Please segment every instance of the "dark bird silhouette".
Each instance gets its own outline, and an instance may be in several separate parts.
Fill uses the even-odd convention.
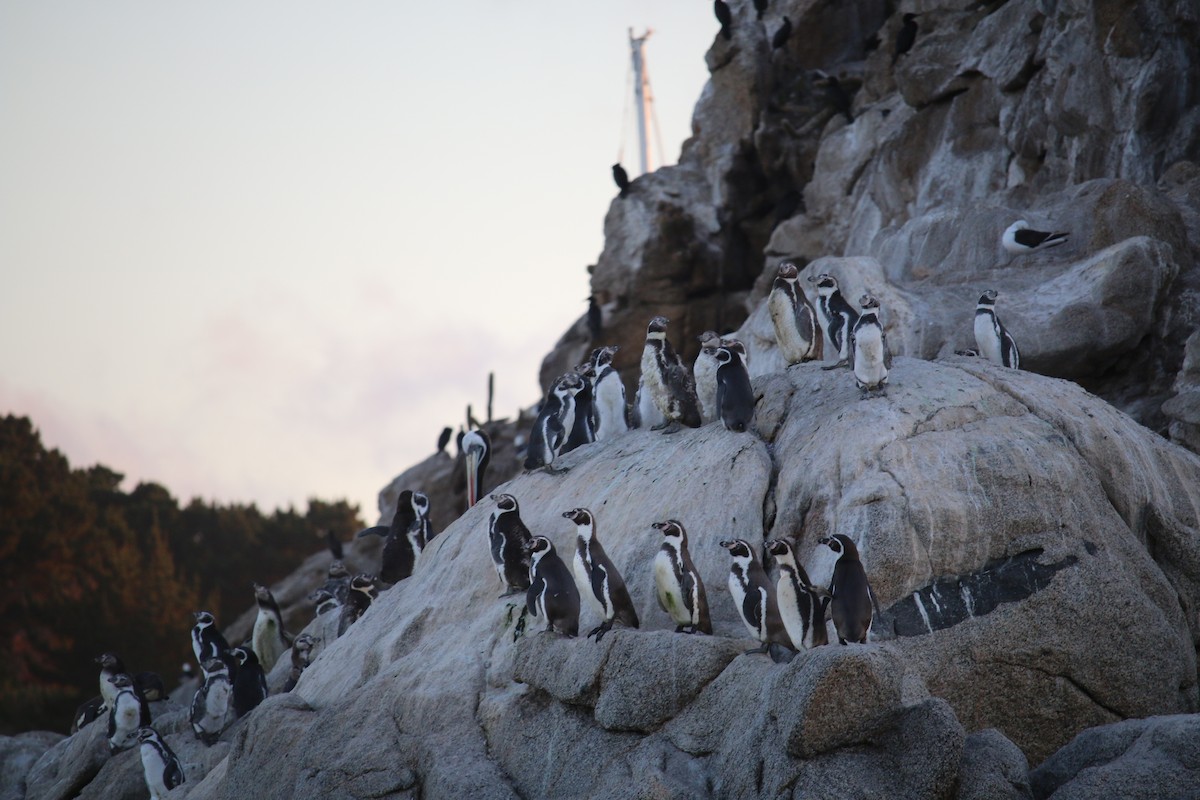
[[[784,15],[782,24],[772,38],[772,49],[778,49],[784,47],[790,37],[792,30],[792,26],[788,17]]]
[[[769,5],[769,0],[754,0],[754,7],[756,10],[756,19],[761,21],[764,14],[767,10]]]
[[[620,197],[625,197],[631,184],[630,180],[626,171],[620,163],[615,163],[612,167],[612,173],[614,181],[618,188]]]
[[[720,31],[721,35],[728,41],[732,38],[731,28],[733,19],[731,10],[728,4],[723,0],[715,0],[714,5],[714,12],[722,27]]]
[[[915,42],[919,26],[916,20],[916,15],[910,12],[903,15],[903,23],[896,37],[894,55],[892,61],[893,67],[901,55],[910,51]]]
[[[344,559],[344,552],[342,543],[335,532],[331,529],[325,530],[325,536],[328,549],[334,559],[339,560]]]
[[[848,123],[854,122],[851,110],[852,101],[850,93],[836,76],[828,75],[819,70],[814,73],[815,78],[814,84],[823,88],[826,103],[836,112],[843,115]]]
[[[444,452],[453,434],[453,429],[447,425],[442,431],[439,436],[437,443],[437,452],[440,453]]]
[[[603,330],[603,318],[601,309],[596,299],[595,295],[590,295],[588,299],[587,324],[590,335],[593,340],[598,339]]]

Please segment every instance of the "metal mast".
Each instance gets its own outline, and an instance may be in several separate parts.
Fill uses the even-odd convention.
[[[651,106],[653,98],[651,93],[644,49],[645,43],[653,32],[650,28],[640,37],[635,37],[632,28],[628,30],[635,83],[635,94],[637,109],[640,167],[642,175],[650,171],[650,160],[648,130],[648,122],[652,113]]]

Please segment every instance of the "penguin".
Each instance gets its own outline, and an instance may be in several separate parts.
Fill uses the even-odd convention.
[[[595,349],[591,357],[591,363],[594,374],[592,391],[595,437],[595,441],[606,441],[627,432],[629,428],[626,413],[626,395],[624,383],[611,363],[620,346],[611,345]]]
[[[878,317],[879,303],[872,295],[864,294],[859,301],[863,311],[855,324],[850,337],[851,358],[856,384],[861,391],[864,399],[868,397],[871,392],[878,391],[880,396],[886,397],[887,393],[886,385],[891,364],[891,356],[883,329]]]
[[[204,681],[193,697],[189,717],[196,738],[208,746],[215,743],[224,729],[232,697],[232,685],[227,665],[221,659],[213,658],[201,664]]]
[[[109,712],[107,735],[110,752],[115,753],[133,745],[136,738],[138,728],[149,724],[151,720],[149,707],[146,701],[135,688],[132,678],[127,674],[119,674],[108,679],[116,691]]]
[[[642,429],[658,429],[667,425],[667,420],[658,409],[651,397],[649,390],[645,387],[645,376],[639,375],[638,385],[635,396],[635,400],[632,410],[633,421],[631,427]]]
[[[496,507],[489,519],[488,533],[491,558],[505,590],[501,598],[528,590],[530,582],[530,557],[526,547],[533,537],[521,519],[518,501],[512,494],[492,495]]]
[[[823,358],[823,335],[818,321],[817,312],[799,284],[797,266],[789,261],[784,261],[779,264],[776,277],[768,298],[768,308],[774,327],[780,353],[790,365]]]
[[[776,596],[781,618],[791,640],[797,648],[811,648],[828,644],[828,637],[825,620],[830,596],[813,586],[806,572],[796,559],[790,542],[783,538],[766,542],[766,551],[775,561],[779,572],[776,587]]]
[[[714,355],[714,349],[722,344],[717,332],[709,330],[697,337],[700,343],[701,349],[693,364],[693,377],[702,424],[709,424],[718,418],[716,400],[717,387],[716,378],[717,365]]]
[[[142,671],[133,676],[134,685],[139,694],[148,702],[158,701],[167,699],[167,694],[164,683],[160,675],[151,671]]]
[[[583,385],[575,395],[575,411],[573,424],[564,443],[556,454],[556,457],[595,441],[594,422],[594,402],[593,385],[594,373],[590,361],[576,367],[574,371],[580,376]]]
[[[534,423],[529,439],[524,469],[528,471],[545,467],[549,473],[558,473],[566,470],[553,470],[552,464],[567,436],[574,426],[575,408],[574,397],[583,387],[582,377],[573,372],[568,372],[556,379],[550,388]]]
[[[104,698],[98,695],[81,704],[74,713],[70,733],[73,734],[92,722],[107,710]]]
[[[279,606],[268,587],[253,583],[257,607],[257,614],[252,630],[251,645],[265,671],[270,671],[282,653],[291,647],[292,638],[285,629]]]
[[[902,25],[896,36],[892,65],[894,66],[900,56],[910,51],[915,42],[919,27],[914,13],[904,13]]]
[[[678,430],[680,424],[695,428],[702,424],[691,372],[686,367],[666,337],[666,331],[669,320],[662,316],[655,316],[648,325],[641,363],[644,387],[656,407],[666,420],[666,424],[651,429],[664,429],[668,433]]]
[[[236,718],[241,718],[259,705],[269,694],[264,670],[256,654],[250,647],[241,646],[232,649],[232,653],[237,660],[239,665],[233,681],[233,705]]]
[[[292,666],[282,691],[286,693],[295,688],[302,673],[311,663],[313,659],[313,651],[320,639],[307,633],[302,633],[294,640],[291,651],[291,658]]]
[[[619,162],[612,165],[612,176],[615,183],[619,190],[619,197],[626,197],[630,185],[630,180],[626,171]]]
[[[714,348],[713,357],[718,364],[717,375],[717,390],[716,403],[719,415],[725,428],[734,432],[745,432],[753,425],[755,406],[755,397],[744,362],[739,358],[735,357],[729,348],[725,347]]]
[[[1019,369],[1020,358],[1018,349],[1014,339],[995,313],[995,303],[998,297],[998,292],[992,288],[982,293],[977,305],[974,323],[974,333],[979,353],[994,363],[1015,369]]]
[[[1065,232],[1052,233],[1031,229],[1025,220],[1018,220],[1008,227],[1002,235],[1002,245],[1007,252],[1016,255],[1022,255],[1060,245],[1066,242],[1069,234]]]
[[[193,612],[196,622],[191,632],[193,652],[203,671],[203,665],[212,658],[219,658],[226,662],[232,672],[236,667],[236,662],[232,661],[229,655],[229,645],[216,626],[214,616],[208,611]]]
[[[389,526],[378,525],[358,531],[356,538],[374,535],[383,537],[385,541],[381,557],[379,576],[385,583],[394,584],[412,575],[418,557],[424,548],[426,534],[421,521],[420,507],[428,508],[428,500],[423,493],[407,490],[402,491],[397,499],[396,511]],[[346,605],[348,599],[341,599],[342,604]]]
[[[831,616],[835,626],[840,644],[845,645],[849,642],[866,643],[869,639],[869,635],[872,618],[873,602],[872,592],[856,546],[850,538],[842,534],[819,539],[819,543],[827,546],[839,556],[834,568],[830,589],[831,598],[830,605]]]
[[[725,0],[714,0],[714,12],[717,19],[721,25],[720,34],[727,40],[732,39],[732,21],[733,21],[731,8]]]
[[[324,588],[319,588],[309,595],[309,599],[315,604],[315,615],[320,616],[340,608],[342,604],[337,601],[336,597]]]
[[[744,539],[720,541],[721,546],[728,550],[732,558],[728,583],[730,594],[736,605],[740,616],[750,633],[762,643],[761,647],[745,651],[745,654],[769,653],[771,644],[781,645],[791,650],[795,649],[782,622],[777,603],[774,586],[770,582],[755,552]]]
[[[412,506],[415,517],[415,525],[422,544],[422,550],[428,545],[437,534],[433,531],[430,516],[431,506],[429,498],[426,494],[420,491],[413,491],[412,498]]]
[[[827,341],[832,347],[838,358],[837,362],[823,368],[832,369],[849,363],[849,336],[858,317],[858,313],[842,295],[836,279],[829,274],[823,273],[817,276],[808,278],[810,282],[816,282],[818,297],[817,309],[821,325],[826,334]]]
[[[792,26],[789,18],[785,15],[782,23],[775,33],[772,38],[772,49],[779,49],[785,47],[789,39],[792,32]]]
[[[577,636],[580,606],[580,596],[572,575],[555,551],[553,544],[545,536],[534,536],[526,547],[530,554],[530,585],[526,594],[526,606],[529,613],[535,616],[541,616],[547,620],[547,632],[556,631],[570,638]]]
[[[112,708],[112,702],[116,695],[117,691],[110,679],[120,674],[128,674],[128,670],[122,660],[115,653],[105,652],[93,660],[100,665],[99,682],[99,689],[105,711]]]
[[[618,620],[627,627],[639,628],[639,621],[626,585],[619,571],[608,556],[596,536],[594,515],[586,508],[576,508],[561,514],[576,525],[576,549],[572,565],[575,581],[581,596],[588,598],[590,604],[603,620],[601,624],[588,633],[587,638],[595,636],[598,643]]]
[[[346,631],[353,624],[362,616],[377,597],[377,592],[374,585],[374,578],[370,575],[364,573],[355,576],[351,581],[347,602],[342,606],[338,629],[338,637],[342,636]]]
[[[348,595],[351,576],[343,561],[339,560],[333,560],[328,567],[326,583],[321,587],[325,590],[340,604],[345,604]]]
[[[153,727],[145,726],[137,730],[137,736],[146,784],[150,794],[150,800],[165,800],[168,792],[186,781],[181,763],[176,755]]]
[[[705,588],[700,575],[693,563],[688,550],[686,530],[679,520],[671,519],[653,523],[652,527],[662,532],[663,542],[654,562],[656,594],[660,607],[670,615],[677,625],[676,632],[713,634]]]
[[[473,507],[478,501],[482,493],[483,479],[490,460],[491,443],[489,436],[481,429],[466,432],[459,445],[465,460],[466,481],[468,508]]]

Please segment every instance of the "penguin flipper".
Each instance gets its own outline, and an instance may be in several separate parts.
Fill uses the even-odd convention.
[[[892,367],[892,353],[887,342],[886,335],[883,331],[881,323],[880,333],[881,339],[881,345],[883,353],[883,362],[885,369],[890,371]]]
[[[355,538],[362,538],[369,535],[374,535],[386,538],[390,530],[390,526],[384,526],[380,525],[360,530],[355,536]]]

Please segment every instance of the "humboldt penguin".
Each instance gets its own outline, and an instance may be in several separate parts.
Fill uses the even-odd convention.
[[[189,717],[196,738],[208,745],[214,745],[224,728],[232,700],[232,686],[227,665],[220,658],[213,658],[201,664],[204,681],[193,697]]]
[[[163,680],[158,674],[152,671],[143,671],[132,676],[135,688],[148,703],[167,699],[167,694]]]
[[[829,595],[813,585],[803,567],[796,559],[791,543],[784,538],[766,542],[766,551],[774,560],[778,568],[776,595],[781,618],[791,640],[797,648],[811,648],[828,644],[828,637],[825,620],[827,607],[830,601]]]
[[[1002,235],[1002,245],[1007,252],[1016,255],[1021,255],[1050,248],[1065,243],[1069,234],[1065,232],[1047,232],[1031,229],[1025,220],[1018,220],[1008,227]]]
[[[561,376],[551,385],[530,433],[524,469],[530,471],[544,467],[548,472],[557,473],[566,471],[553,469],[552,465],[574,424],[575,412],[575,396],[583,387],[583,379],[576,372],[568,372]]]
[[[700,574],[693,564],[688,548],[686,530],[679,520],[670,520],[652,523],[652,527],[663,532],[663,542],[654,562],[656,593],[660,607],[670,615],[677,625],[676,632],[713,634],[705,590]]]
[[[328,590],[324,588],[319,588],[309,595],[308,599],[314,603],[315,616],[321,616],[336,609],[340,609],[342,604],[338,602],[337,598]]]
[[[859,300],[862,311],[851,332],[850,355],[857,387],[861,390],[864,400],[872,392],[878,392],[880,396],[887,396],[886,386],[891,365],[891,354],[878,316],[879,303],[872,295],[864,294]]]
[[[185,776],[179,759],[155,729],[149,725],[137,729],[137,739],[140,744],[140,753],[146,785],[150,795],[150,800],[166,800],[169,791],[185,782]]]
[[[827,339],[838,359],[836,363],[824,367],[829,370],[849,363],[849,336],[858,317],[858,313],[843,296],[839,288],[837,280],[829,274],[823,273],[817,276],[808,278],[810,282],[816,282],[818,297],[817,309],[821,325],[825,332]]]
[[[426,534],[420,508],[428,509],[428,498],[422,493],[404,489],[398,497],[395,514],[389,526],[378,525],[358,531],[356,538],[374,535],[383,537],[385,541],[381,557],[379,579],[392,585],[412,575],[417,558],[424,548]],[[342,599],[343,606],[348,601]]]
[[[595,441],[594,418],[594,372],[590,360],[574,368],[574,372],[581,378],[582,386],[575,395],[575,412],[572,426],[563,445],[555,455],[558,456]]]
[[[756,554],[747,541],[740,539],[720,541],[721,546],[728,550],[732,558],[728,582],[729,591],[741,618],[749,631],[761,643],[761,647],[745,651],[746,654],[769,653],[771,644],[783,646],[790,650],[795,649],[782,622],[777,603],[774,586],[770,582]]]
[[[618,372],[611,364],[619,346],[614,345],[595,349],[592,354],[591,363],[594,374],[593,385],[593,408],[595,419],[595,441],[606,441],[628,431],[626,394],[625,387]]]
[[[999,294],[996,290],[988,289],[979,299],[976,310],[974,324],[974,333],[979,353],[994,363],[1015,369],[1019,368],[1020,358],[1017,346],[1012,336],[999,319],[995,311],[995,304]]]
[[[644,387],[656,407],[666,420],[665,426],[656,426],[656,429],[665,427],[665,432],[673,432],[679,429],[680,424],[695,428],[702,424],[691,372],[686,367],[666,337],[666,331],[669,320],[662,316],[656,316],[648,324],[641,365]]]
[[[719,415],[725,428],[734,432],[745,432],[753,423],[755,407],[755,397],[744,361],[733,354],[729,348],[723,346],[714,349],[713,357],[718,365],[716,403]]]
[[[294,640],[291,651],[291,669],[282,691],[289,692],[295,688],[302,673],[311,663],[314,657],[313,651],[320,639],[307,633],[302,633]]]
[[[491,445],[489,436],[481,428],[464,434],[459,444],[460,450],[464,454],[468,508],[473,507],[478,501],[482,493],[483,479],[490,460],[490,453]]]
[[[149,706],[144,697],[136,689],[129,674],[118,674],[109,679],[116,691],[110,708],[107,733],[110,752],[115,753],[132,745],[136,740],[138,728],[150,724],[151,718]]]
[[[717,383],[716,379],[717,365],[714,355],[715,348],[721,346],[721,339],[716,332],[709,330],[697,337],[702,347],[693,364],[693,377],[702,424],[707,424],[714,421],[718,418],[716,399]]]
[[[78,707],[74,714],[70,733],[73,734],[92,722],[107,710],[104,698],[98,695],[90,699]]]
[[[505,590],[501,598],[528,590],[530,582],[529,574],[530,558],[526,545],[531,541],[532,535],[521,519],[518,500],[511,494],[492,495],[497,506],[489,518],[488,534],[491,558]]]
[[[205,611],[193,612],[196,622],[191,632],[193,651],[197,661],[203,671],[206,662],[213,658],[218,658],[225,661],[231,673],[236,670],[236,663],[229,654],[230,649],[228,643],[215,625],[215,617],[209,612]]]
[[[783,261],[779,265],[772,289],[768,297],[768,308],[773,324],[780,353],[789,365],[811,360],[820,361],[823,357],[823,337],[816,310],[799,284],[797,266],[789,261]]]
[[[347,602],[342,606],[337,635],[342,636],[366,611],[377,597],[374,577],[368,574],[362,573],[351,579]]]
[[[839,556],[834,568],[830,589],[831,598],[830,605],[831,617],[834,623],[840,644],[845,645],[849,642],[866,643],[869,637],[873,606],[872,592],[856,546],[850,538],[842,534],[819,539],[819,543],[826,545]]]
[[[106,652],[94,659],[96,663],[100,665],[99,682],[100,695],[105,709],[111,709],[113,700],[118,691],[110,679],[120,674],[128,674],[128,670],[121,659],[115,653]]]
[[[268,587],[253,583],[257,607],[257,614],[252,631],[252,646],[264,670],[268,672],[272,669],[281,654],[291,647],[292,638],[285,629],[279,606]]]
[[[598,643],[612,627],[615,621],[619,621],[627,627],[639,628],[639,621],[634,606],[621,574],[606,553],[596,535],[596,525],[594,515],[586,508],[576,508],[561,514],[576,525],[576,550],[572,564],[575,581],[581,596],[588,598],[590,604],[602,619],[601,624],[588,633],[588,638],[595,636]]]
[[[578,632],[580,598],[578,590],[570,572],[557,554],[552,543],[545,536],[534,536],[525,548],[531,553],[530,584],[526,594],[527,609],[530,614],[543,617],[547,622],[546,632],[556,631],[568,637],[575,637]]]
[[[236,718],[240,718],[258,706],[269,694],[264,670],[254,651],[250,647],[240,646],[232,649],[232,653],[237,660],[239,665],[233,684],[233,704]]]
[[[340,604],[345,604],[348,595],[351,576],[343,561],[335,560],[330,563],[327,573],[327,579],[321,588],[327,591]]]

